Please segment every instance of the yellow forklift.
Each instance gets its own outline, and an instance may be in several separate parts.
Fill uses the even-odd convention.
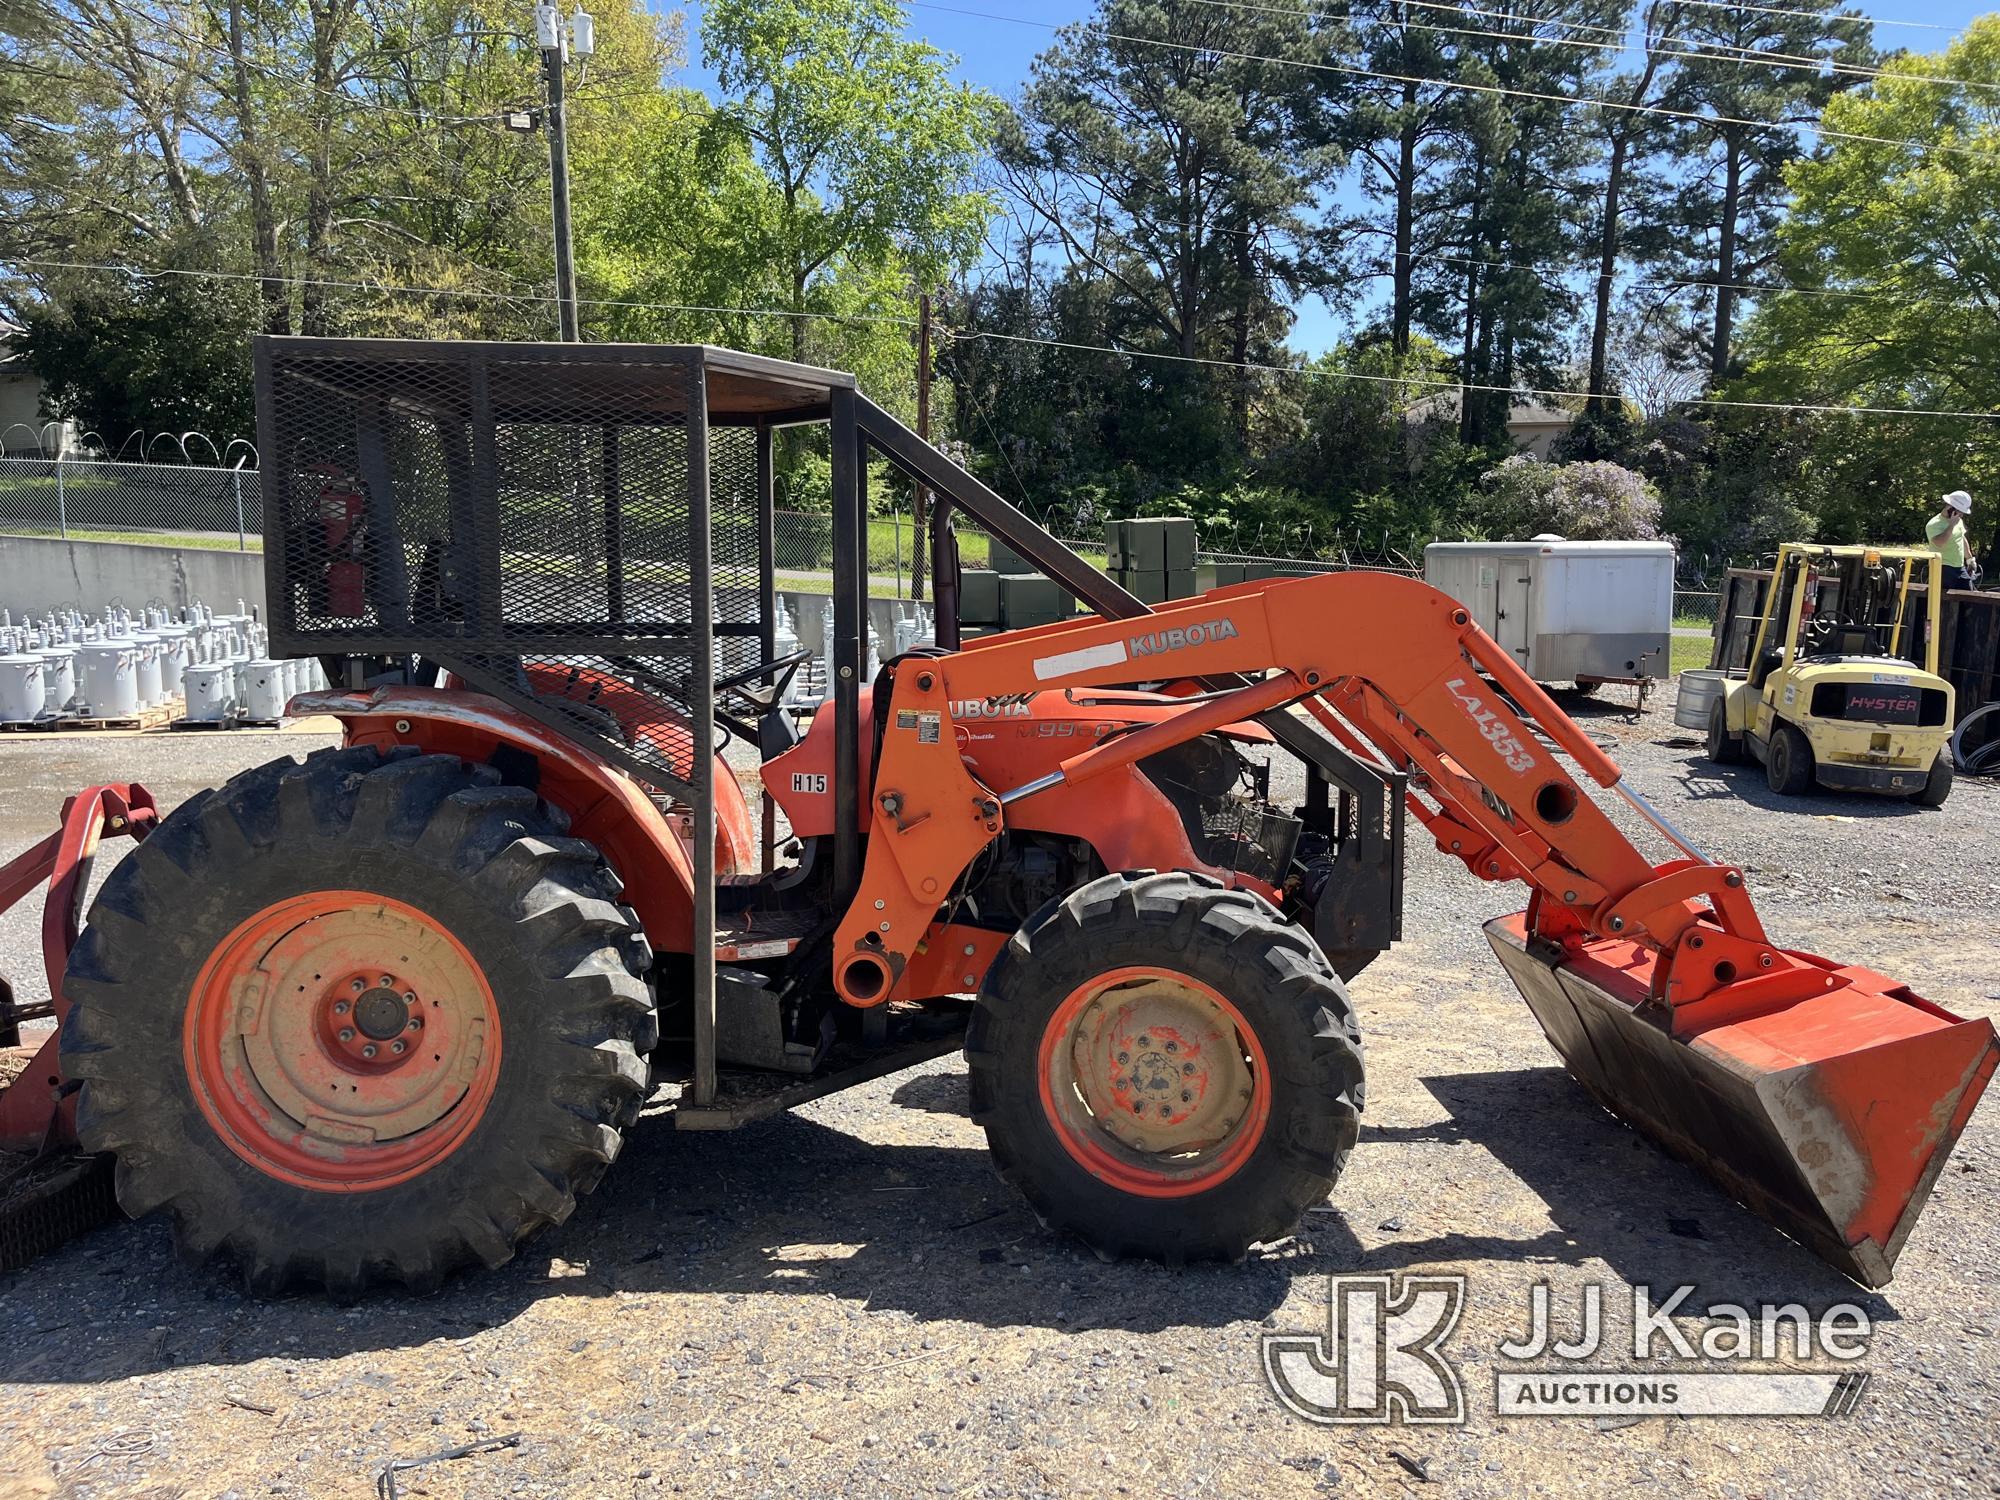
[[[1706,730],[1708,757],[1723,764],[1753,757],[1762,763],[1773,791],[1797,796],[1814,786],[1904,796],[1923,806],[1942,807],[1954,783],[1949,741],[1953,719],[1953,688],[1938,672],[1942,576],[1939,556],[1929,549],[1788,544],[1780,548],[1745,668],[1684,673],[1676,721]]]

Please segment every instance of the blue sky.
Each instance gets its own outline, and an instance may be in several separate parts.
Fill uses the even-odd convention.
[[[912,33],[957,58],[956,75],[1004,97],[1013,97],[1024,80],[1034,57],[1049,45],[1055,27],[1089,17],[1089,0],[940,0],[935,4],[905,0]],[[1881,22],[1919,23],[1911,25],[1877,25],[1877,45],[1926,52],[1941,50],[1961,28],[1993,7],[1966,0],[1862,0],[1853,7]],[[1344,325],[1325,304],[1312,297],[1295,309],[1298,319],[1288,342],[1308,355],[1322,351],[1340,336]],[[699,36],[700,8],[698,3],[685,6],[689,61],[678,82],[714,92],[713,75],[702,65]],[[1772,5],[1783,0],[1758,0]],[[1002,15],[1015,20],[988,19]]]

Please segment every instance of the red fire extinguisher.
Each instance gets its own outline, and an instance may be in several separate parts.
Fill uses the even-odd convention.
[[[367,612],[364,565],[361,560],[361,544],[366,498],[353,478],[328,464],[317,502],[317,509],[325,556],[325,589],[328,613],[341,618],[362,618]]]

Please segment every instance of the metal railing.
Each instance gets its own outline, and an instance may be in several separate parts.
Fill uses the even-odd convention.
[[[263,529],[261,489],[256,469],[124,462],[73,458],[0,457],[0,533],[81,540],[146,542],[184,547],[247,551],[261,549]]]

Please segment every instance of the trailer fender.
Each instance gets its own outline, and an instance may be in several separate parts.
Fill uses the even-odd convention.
[[[534,762],[536,792],[569,817],[571,835],[594,844],[619,876],[656,952],[692,952],[693,871],[689,851],[641,787],[602,758],[536,720],[486,695],[466,690],[390,686],[370,690],[313,692],[294,697],[288,711],[295,715],[329,715],[341,719],[346,744],[381,746],[410,745],[480,763],[524,755]]]

